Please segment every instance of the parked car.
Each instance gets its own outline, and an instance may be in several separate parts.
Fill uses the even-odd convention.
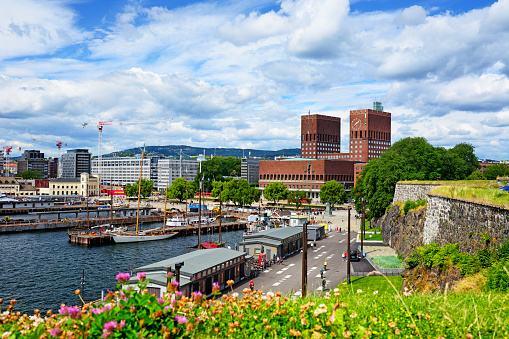
[[[350,261],[360,261],[360,257],[358,251],[353,250],[351,251],[350,252]]]

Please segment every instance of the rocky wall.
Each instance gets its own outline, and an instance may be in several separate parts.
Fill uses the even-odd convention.
[[[373,219],[370,224],[374,227],[381,228],[382,230],[384,242],[390,245],[398,254],[402,254],[405,259],[413,250],[415,248],[423,245],[423,231],[426,214],[426,209],[421,208],[416,211],[411,211],[405,216],[401,216],[400,208],[398,205],[394,205],[385,215],[378,219]]]
[[[411,184],[397,183],[393,200],[395,202],[404,202],[408,200],[415,201],[424,198],[428,198],[427,193],[440,185],[424,184]]]
[[[450,243],[457,243],[460,250],[473,254],[488,244],[490,246],[497,246],[509,239],[509,211],[505,209],[470,202],[430,195],[428,199],[427,212],[423,230],[423,244],[428,244],[434,242],[443,245]]]

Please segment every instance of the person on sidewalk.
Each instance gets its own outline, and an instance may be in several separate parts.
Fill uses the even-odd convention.
[[[252,279],[249,284],[251,291],[255,290],[254,289],[254,283]]]
[[[324,271],[328,270],[327,269],[327,261],[325,261],[324,264]]]
[[[346,253],[343,253],[342,256],[342,260],[345,261],[346,261]]]

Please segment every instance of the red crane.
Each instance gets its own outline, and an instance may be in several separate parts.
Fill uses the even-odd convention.
[[[21,151],[21,147],[15,146],[4,146],[2,147],[7,157],[8,156],[9,156],[11,152],[11,151],[15,150],[13,151]]]

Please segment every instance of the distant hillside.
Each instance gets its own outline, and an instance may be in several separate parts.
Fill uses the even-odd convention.
[[[243,156],[259,157],[264,158],[273,158],[277,156],[300,156],[300,148],[284,149],[276,151],[232,148],[204,148],[181,145],[170,145],[166,146],[146,146],[146,150],[147,154],[164,156],[179,157],[181,151],[184,157],[193,157],[197,156],[205,151],[206,157],[211,155],[227,157],[230,156],[239,158]],[[130,154],[140,154],[140,148],[132,148],[125,150],[103,155],[106,156],[124,156]]]

